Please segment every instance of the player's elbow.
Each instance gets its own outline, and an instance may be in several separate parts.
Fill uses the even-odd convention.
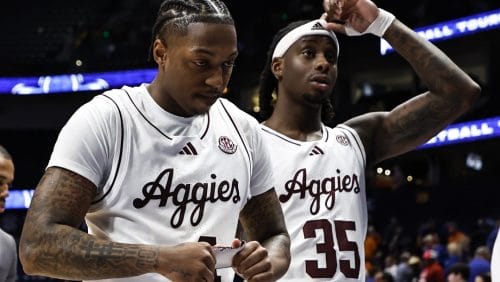
[[[460,91],[461,91],[464,98],[463,100],[462,98],[462,109],[464,112],[468,110],[473,106],[477,99],[480,95],[481,91],[481,89],[480,85],[475,82],[470,82],[467,87],[462,88]]]
[[[29,275],[39,275],[41,274],[39,269],[37,269],[37,265],[36,261],[39,256],[39,251],[37,247],[38,244],[30,243],[26,240],[25,236],[22,236],[19,246],[19,259],[21,263],[24,272]]]

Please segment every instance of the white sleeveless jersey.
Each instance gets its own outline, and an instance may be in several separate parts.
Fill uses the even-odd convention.
[[[365,185],[365,152],[357,133],[352,129],[344,125],[339,125],[333,129],[322,126],[322,140],[302,142],[287,137],[261,124],[272,159],[274,174],[277,180],[275,187],[282,206],[291,240],[291,264],[288,271],[280,281],[365,281],[364,242],[367,226],[367,215]]]
[[[271,164],[263,141],[258,122],[225,99],[219,99],[206,114],[191,118],[178,117],[166,112],[156,104],[147,91],[144,85],[135,88],[125,87],[120,90],[112,90],[96,97],[77,111],[61,131],[48,166],[59,166],[75,172],[92,181],[100,189],[86,218],[89,233],[101,238],[123,243],[162,244],[172,245],[188,242],[207,241],[213,244],[230,245],[235,236],[239,213],[249,198],[267,191],[273,187]],[[98,280],[103,281],[168,281],[155,273],[124,279]],[[223,281],[232,281],[234,273],[231,268],[216,271]]]
[[[496,237],[492,253],[491,264],[491,273],[492,281],[495,282],[499,282],[500,280],[500,232],[498,232],[497,237]]]

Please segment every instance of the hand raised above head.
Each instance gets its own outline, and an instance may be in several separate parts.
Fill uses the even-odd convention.
[[[372,1],[368,0],[324,0],[323,5],[325,12],[321,17],[327,21],[327,25],[326,27],[336,32],[345,33],[349,35],[359,35],[364,34],[370,26],[375,20],[379,14],[379,9]]]

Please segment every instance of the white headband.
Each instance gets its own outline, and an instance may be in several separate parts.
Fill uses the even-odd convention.
[[[326,21],[322,19],[311,21],[292,30],[283,37],[277,44],[272,56],[273,59],[277,57],[282,57],[289,48],[293,44],[297,41],[302,37],[310,35],[322,35],[330,37],[335,42],[337,49],[337,57],[339,53],[339,46],[338,41],[335,35],[332,31],[328,30],[324,27],[326,25]]]

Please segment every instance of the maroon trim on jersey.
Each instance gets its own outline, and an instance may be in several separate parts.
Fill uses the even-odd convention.
[[[103,96],[111,100],[112,102],[116,107],[118,111],[120,120],[121,135],[120,146],[120,151],[118,161],[114,175],[112,182],[110,185],[109,189],[99,198],[92,202],[91,203],[92,205],[97,203],[103,200],[110,192],[114,185],[117,178],[118,173],[120,166],[122,158],[123,151],[124,133],[124,126],[122,114],[118,105],[112,98],[108,96],[103,94],[102,96]]]
[[[207,114],[207,123],[206,128],[204,132],[201,136],[200,139],[203,140],[203,139],[206,135],[208,131],[210,123],[210,115],[208,111]]]
[[[229,113],[224,105],[221,100],[222,99],[218,99],[218,100],[222,106],[224,110],[229,118],[235,129],[240,139],[241,140],[246,153],[249,159],[249,163],[251,164],[251,157],[245,142],[244,141],[237,126],[232,117]]]
[[[352,136],[355,141],[357,146],[360,151],[362,157],[365,165],[365,167],[367,163],[365,157],[362,153],[364,150],[362,146],[358,141],[358,140],[352,131],[352,129],[345,127],[347,126],[338,125],[337,127],[348,132]]]
[[[124,89],[121,89],[126,92],[127,95],[131,102],[139,113],[145,120],[148,123],[162,135],[167,138],[167,139],[172,140],[172,138],[168,136],[164,133],[158,128],[149,120],[147,118],[140,110],[134,102],[129,93]]]
[[[270,131],[265,128],[261,127],[261,129],[265,132],[281,139],[287,142],[297,146],[301,146],[301,144],[293,142],[292,141],[285,138],[279,135],[272,131]]]

